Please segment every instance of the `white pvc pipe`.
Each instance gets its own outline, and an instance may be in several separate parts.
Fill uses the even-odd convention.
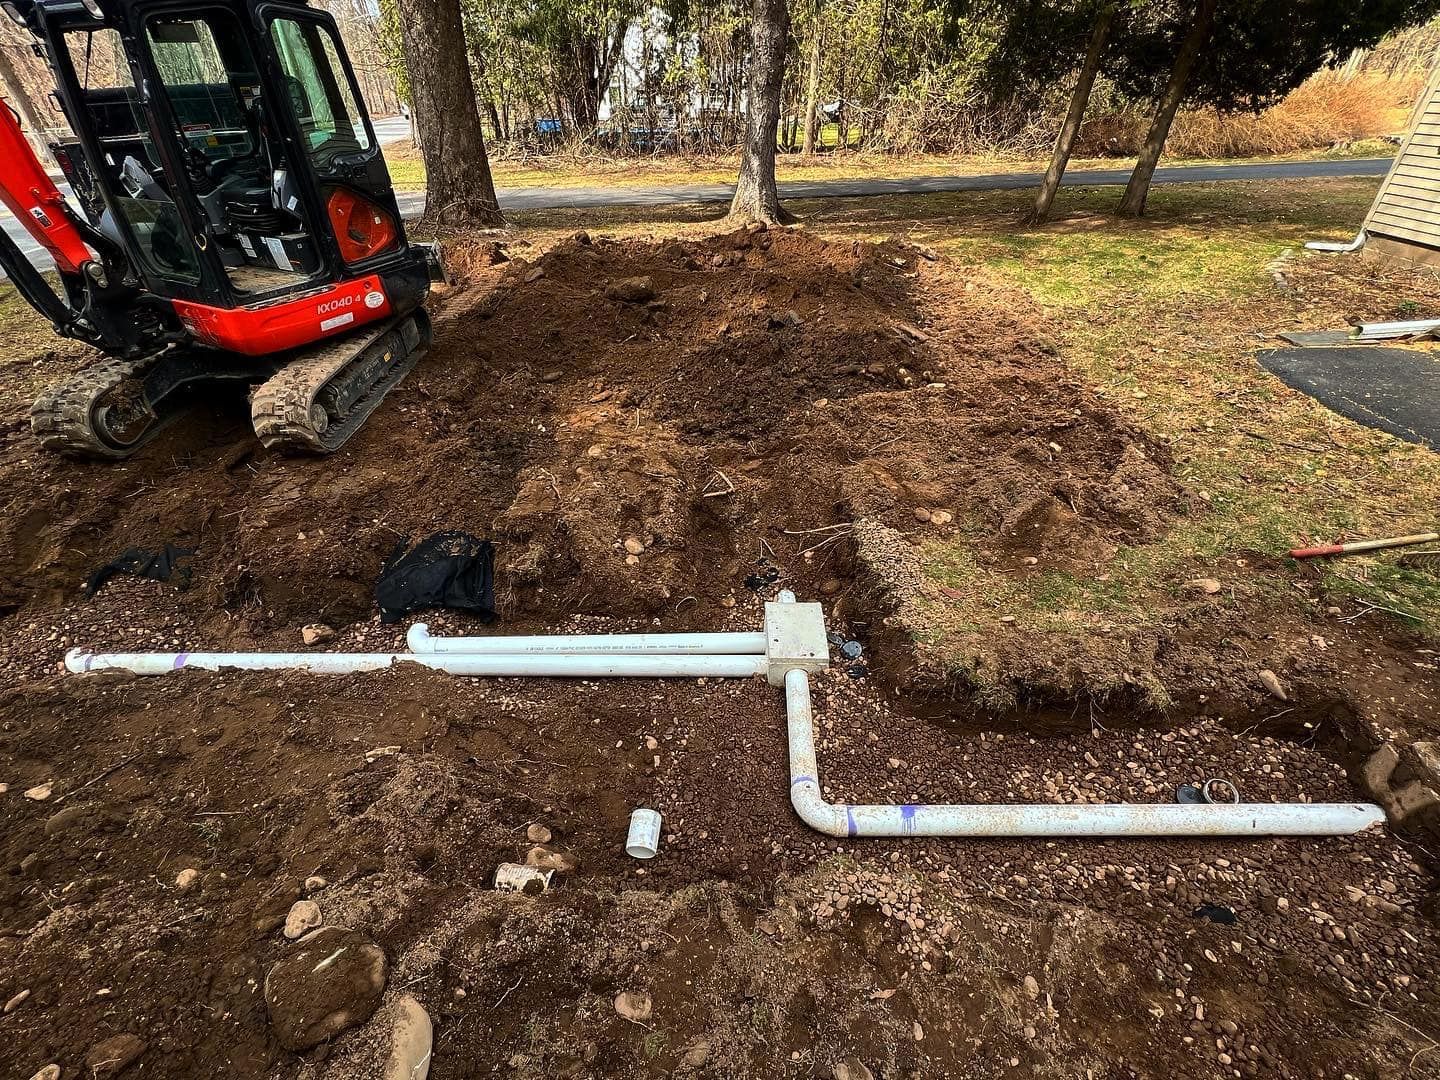
[[[1351,241],[1345,242],[1313,241],[1306,242],[1304,246],[1308,250],[1333,253],[1347,253],[1358,251],[1366,241],[1367,235],[1362,229]]]
[[[516,654],[601,654],[686,655],[758,655],[766,653],[766,635],[762,632],[647,634],[451,637],[431,636],[426,623],[415,623],[407,632],[407,644],[413,653],[463,653],[473,655]]]
[[[819,783],[808,673],[796,668],[785,673],[792,806],[807,826],[834,837],[933,837],[1329,835],[1350,834],[1384,821],[1383,810],[1372,804],[1127,804],[1112,805],[1004,804],[975,805],[949,804],[856,805],[827,803]],[[794,603],[794,594],[786,589],[776,597],[781,603]]]
[[[766,673],[767,661],[763,655],[555,655],[533,654],[495,655],[380,653],[135,653],[96,654],[77,649],[66,654],[66,669],[75,673],[120,669],[141,675],[161,675],[184,669],[220,670],[225,669],[258,670],[296,669],[318,674],[342,674],[383,669],[405,661],[463,676],[650,677],[750,677]]]
[[[794,668],[786,673],[786,686],[792,805],[808,826],[833,837],[896,836],[989,837],[1340,835],[1355,833],[1384,821],[1384,812],[1377,805],[1361,803],[1030,805],[853,805],[828,803],[822,796],[818,776],[808,675]]]

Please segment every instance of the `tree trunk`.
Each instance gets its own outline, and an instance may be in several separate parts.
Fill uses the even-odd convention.
[[[817,2],[815,9],[815,16],[813,20],[805,102],[803,156],[808,158],[814,155],[818,131],[818,102],[821,68],[821,37],[820,6]]]
[[[778,123],[780,118],[782,85],[789,21],[786,0],[753,0],[749,89],[742,160],[736,190],[729,214],[732,223],[761,222],[768,224],[794,220],[780,205],[775,174]]]
[[[1212,29],[1218,0],[1199,0],[1193,21],[1182,44],[1164,93],[1119,207],[1120,216],[1141,217],[1144,212],[1151,181],[1175,115],[1183,98],[1190,75]]]
[[[1046,174],[1044,178],[1033,209],[1026,219],[1031,223],[1042,223],[1047,220],[1081,126],[1116,12],[1115,6],[1107,5],[1099,11],[1084,62]]]
[[[495,227],[505,225],[494,189],[466,47],[459,0],[398,0],[402,46],[411,86],[413,122],[419,133],[427,176],[426,221],[435,225]]]
[[[0,41],[0,91],[13,104],[21,119],[30,143],[42,163],[49,161],[49,152],[42,123],[28,92],[13,64],[7,51],[7,42]]]
[[[627,18],[619,21],[601,58],[596,80],[597,86],[596,108],[597,124],[599,107],[608,93],[611,80],[617,62],[623,54],[624,43],[631,22]]]

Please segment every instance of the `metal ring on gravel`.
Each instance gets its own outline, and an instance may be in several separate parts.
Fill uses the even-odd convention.
[[[1227,779],[1219,778],[1213,778],[1204,782],[1201,788],[1201,795],[1206,803],[1226,803],[1237,804],[1241,801],[1237,785]],[[1226,793],[1223,789],[1228,789],[1228,797]]]

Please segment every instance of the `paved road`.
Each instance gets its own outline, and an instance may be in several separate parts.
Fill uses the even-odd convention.
[[[401,115],[382,119],[376,119],[372,121],[378,140],[382,146],[396,142],[410,137],[410,122]]]
[[[500,189],[499,199],[503,209],[586,208],[629,205],[654,206],[681,203],[727,202],[733,194],[732,185],[712,184],[643,188],[533,188]],[[779,185],[783,196],[795,199],[1018,189],[1038,185],[1040,174],[1005,172],[978,175],[859,180],[791,181]],[[1157,170],[1153,181],[1160,184],[1246,180],[1305,179],[1383,176],[1390,166],[1390,158],[1162,167]],[[1121,185],[1129,179],[1129,168],[1072,171],[1065,176],[1065,186]],[[42,268],[49,267],[49,260],[9,214],[3,213],[3,227]],[[377,122],[377,134],[383,144],[408,136],[409,126],[403,118]],[[400,209],[407,216],[417,216],[424,208],[424,193],[412,192],[399,194]]]
[[[733,185],[712,184],[648,188],[533,188],[500,189],[498,194],[502,209],[585,208],[626,205],[658,205],[730,201]],[[1041,178],[1039,173],[1005,172],[988,174],[856,180],[787,181],[779,185],[782,196],[795,199],[938,193],[943,192],[1008,190],[1037,186]],[[1160,167],[1153,178],[1159,184],[1247,180],[1365,177],[1383,177],[1392,162],[1388,158]],[[1125,184],[1129,178],[1130,168],[1068,171],[1063,181],[1066,187]],[[422,212],[424,193],[405,193],[400,196],[401,210],[407,217]]]

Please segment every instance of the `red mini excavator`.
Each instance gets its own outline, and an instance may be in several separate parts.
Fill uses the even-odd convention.
[[[51,147],[73,197],[63,196],[25,140],[12,110],[0,107],[0,198],[54,262],[59,287],[0,229],[0,268],[58,333],[96,346],[107,358],[46,393],[33,407],[32,428],[45,447],[77,455],[122,458],[138,449],[203,389],[222,383],[250,385],[254,429],[266,446],[323,453],[342,445],[413,366],[430,341],[424,302],[439,265],[431,248],[408,244],[383,156],[332,17],[293,0],[0,0],[6,14],[33,34],[35,52],[48,63],[72,138]]]

